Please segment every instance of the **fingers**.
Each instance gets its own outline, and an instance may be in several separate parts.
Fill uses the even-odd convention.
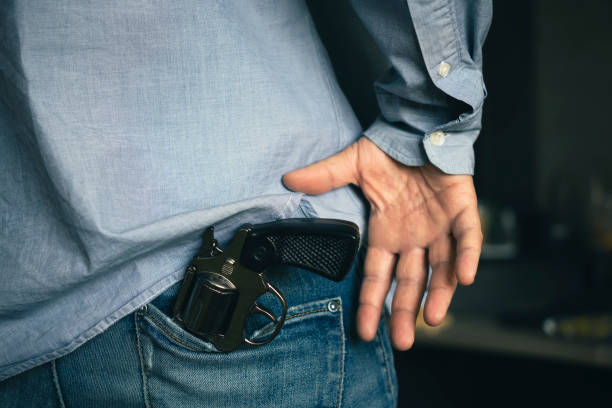
[[[427,281],[427,270],[426,253],[424,249],[417,248],[405,253],[401,254],[396,270],[396,281],[397,285],[392,304],[391,325],[391,338],[395,347],[399,350],[406,350],[410,348],[414,342],[414,335],[416,319]]]
[[[456,251],[455,273],[459,281],[463,285],[468,285],[472,283],[475,277],[481,250],[483,238],[477,207],[468,207],[457,216],[452,225],[452,233],[457,242]]]
[[[321,194],[331,190],[351,183],[357,185],[357,146],[353,144],[337,154],[308,166],[285,174],[283,178],[283,182],[290,190],[302,192],[308,194]]]
[[[370,247],[367,252],[364,267],[364,275],[360,295],[357,316],[357,330],[359,335],[363,340],[370,341],[374,338],[377,330],[384,301],[390,286],[392,276],[395,263],[395,258],[394,254],[378,248]]]
[[[457,286],[457,278],[454,271],[455,259],[455,252],[454,243],[450,236],[445,235],[432,244],[429,250],[429,263],[432,269],[432,273],[429,284],[429,288],[424,310],[424,318],[427,324],[434,326],[438,325],[443,321]]]

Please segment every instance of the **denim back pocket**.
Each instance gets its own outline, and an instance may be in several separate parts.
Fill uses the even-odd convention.
[[[143,371],[143,379],[148,406],[273,407],[333,407],[339,405],[343,387],[345,343],[342,315],[342,301],[338,297],[301,304],[289,308],[286,322],[277,338],[267,345],[256,347],[245,346],[228,353],[219,353],[212,344],[196,337],[186,331],[152,304],[137,313],[137,328]],[[265,337],[271,330],[271,325],[264,325],[253,333],[254,338]]]

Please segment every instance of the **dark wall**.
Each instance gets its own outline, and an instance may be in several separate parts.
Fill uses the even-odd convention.
[[[535,45],[533,41],[533,2],[528,0],[507,2],[495,2],[493,21],[483,50],[484,60],[484,75],[488,93],[484,108],[483,129],[475,146],[476,152],[475,184],[480,198],[489,202],[514,208],[522,212],[528,212],[532,209],[534,202],[535,135],[534,122],[535,92],[533,88],[534,74]]]
[[[610,129],[612,113],[612,2],[606,0],[588,1],[570,0],[556,1],[549,0],[535,2],[535,73],[536,163],[536,195],[539,208],[554,209],[567,215],[583,217],[589,206],[588,200],[593,183],[602,183],[608,191],[612,191],[612,135]]]

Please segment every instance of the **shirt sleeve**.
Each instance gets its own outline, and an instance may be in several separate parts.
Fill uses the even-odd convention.
[[[482,72],[482,47],[492,19],[492,5],[490,0],[352,0],[355,10],[391,63],[391,68],[375,84],[375,91],[381,114],[363,134],[390,156],[407,165],[416,166],[432,163],[447,174],[474,174],[474,154],[473,145],[481,129],[482,108],[486,93]]]

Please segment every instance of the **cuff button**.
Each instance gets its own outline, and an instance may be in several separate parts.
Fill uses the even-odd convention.
[[[443,145],[445,141],[446,135],[444,132],[440,131],[434,131],[436,132],[432,132],[429,136],[430,143],[435,146],[439,146]]]
[[[442,77],[444,78],[449,74],[451,67],[448,63],[443,61],[443,62],[440,63],[438,69],[438,74]]]

